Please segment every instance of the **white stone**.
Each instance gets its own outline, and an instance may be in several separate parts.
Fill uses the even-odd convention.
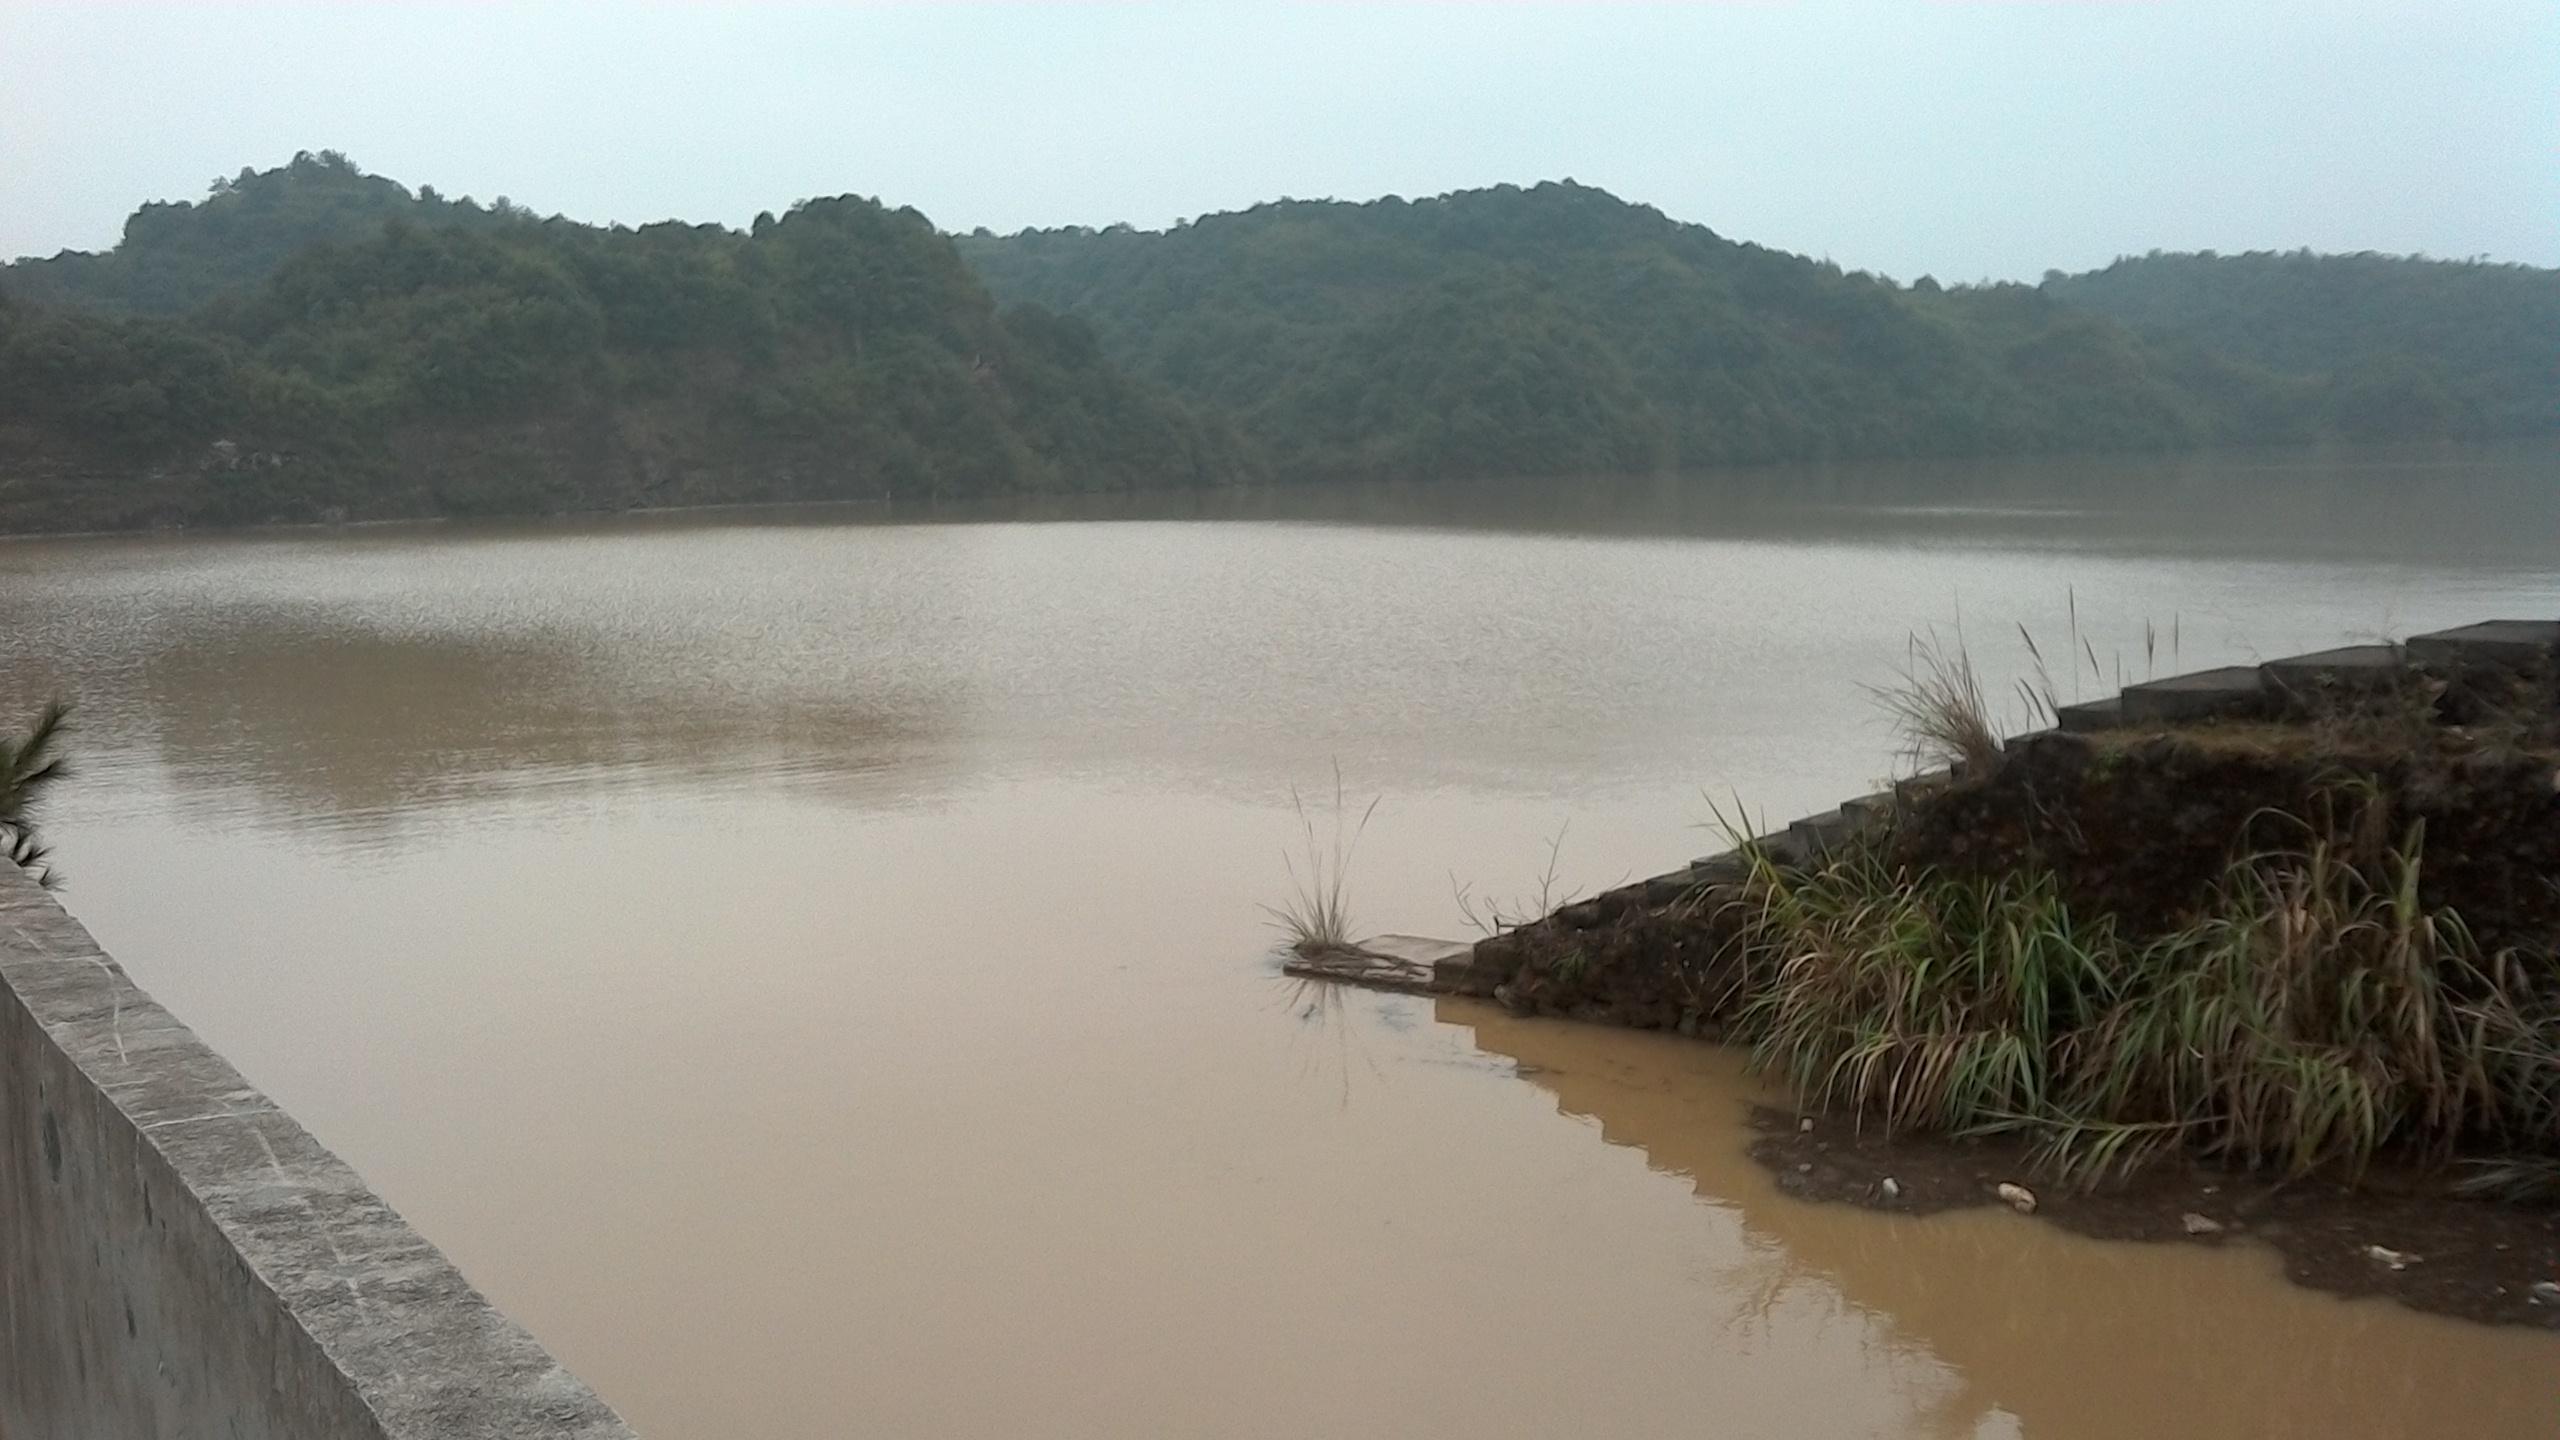
[[[2379,1245],[2368,1245],[2364,1250],[2368,1258],[2394,1271],[2399,1271],[2422,1257],[2398,1251]]]

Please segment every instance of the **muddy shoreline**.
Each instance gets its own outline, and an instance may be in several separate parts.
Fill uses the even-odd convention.
[[[2002,1203],[1999,1185],[2023,1185],[2035,1198],[2033,1218],[2095,1239],[2221,1246],[2256,1242],[2275,1248],[2292,1283],[2347,1298],[2382,1297],[2424,1312],[2484,1323],[2560,1331],[2560,1290],[2535,1291],[2536,1283],[2560,1287],[2560,1210],[2462,1198],[2423,1178],[2385,1173],[2355,1188],[2318,1178],[2287,1182],[2175,1160],[2154,1164],[2129,1179],[2086,1194],[2044,1181],[2017,1142],[1884,1133],[1849,1116],[1808,1114],[1779,1106],[1755,1106],[1751,1157],[1772,1172],[1780,1189],[1800,1199],[1917,1216]]]

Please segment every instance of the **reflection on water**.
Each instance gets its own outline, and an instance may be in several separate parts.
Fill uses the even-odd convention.
[[[1176,492],[945,507],[935,516],[1014,520],[1252,520],[1565,534],[1800,541],[1809,535],[1879,538],[1898,546],[1940,542],[2051,547],[2102,554],[2232,554],[2263,559],[2366,556],[2545,565],[2560,533],[2560,504],[2552,494],[2560,449],[2535,443],[2496,448],[2415,446],[2386,452],[2303,452],[1776,465],[1697,476],[1594,477],[1567,483],[1418,483],[1224,492]]]
[[[700,675],[656,677],[593,655],[572,636],[536,633],[391,633],[302,614],[214,615],[174,627],[167,643],[145,655],[137,680],[138,717],[149,725],[159,759],[172,776],[221,776],[226,793],[248,788],[273,824],[319,822],[388,831],[419,811],[466,803],[476,793],[549,785],[584,787],[638,775],[710,785],[735,777],[818,774],[841,786],[887,777],[930,742],[941,694],[869,694],[860,686],[779,687],[747,706]]]
[[[1280,985],[1266,964],[1293,783],[1384,794],[1355,866],[1352,902],[1372,929],[1453,933],[1452,875],[1489,894],[1528,890],[1562,826],[1561,883],[1591,890],[1704,850],[1709,794],[1783,816],[1826,805],[1890,769],[1892,743],[1860,687],[1892,674],[1908,627],[1964,617],[1995,694],[2020,664],[2012,621],[2139,665],[2144,621],[2176,622],[2189,667],[2498,614],[2560,614],[2560,493],[2544,454],[2328,465],[2289,459],[1815,471],[1466,493],[1423,487],[1106,501],[967,524],[768,514],[279,535],[0,543],[0,699],[63,689],[81,702],[80,767],[53,814],[72,904],[133,971],[360,1170],[652,1437],[914,1435],[1973,1435],[2551,1433],[2524,1385],[2560,1363],[2549,1338],[2479,1332],[2288,1290],[2253,1256],[2097,1247],[1989,1214],[1907,1223],[1785,1202],[1737,1157],[1733,1081],[1710,1051]]]
[[[1752,1256],[1726,1278],[1742,1343],[1767,1343],[1788,1299],[1812,1292],[1848,1326],[1865,1327],[1944,1362],[1955,1384],[1932,1403],[1913,1433],[2147,1438],[2169,1433],[2272,1437],[2547,1434],[2560,1420],[2560,1358],[2550,1337],[2412,1316],[2375,1301],[2348,1304],[2277,1282],[2273,1252],[2218,1253],[2194,1247],[2091,1242],[1993,1208],[1911,1219],[1789,1199],[1746,1154],[1748,1085],[1736,1054],[1653,1036],[1616,1036],[1557,1022],[1516,1019],[1481,1003],[1441,1001],[1437,1018],[1470,1029],[1479,1047],[1512,1058],[1563,1114],[1596,1121],[1604,1142],[1641,1149],[1656,1170],[1687,1178],[1701,1199],[1738,1217]]]

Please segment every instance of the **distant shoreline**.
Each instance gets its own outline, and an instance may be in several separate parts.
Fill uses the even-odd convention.
[[[1192,499],[1233,501],[1324,494],[1527,491],[1545,486],[1559,504],[1605,489],[1693,485],[1728,478],[1760,481],[1787,475],[1830,481],[1932,474],[2012,476],[2056,465],[2144,468],[2187,464],[2233,473],[2272,473],[2303,469],[2460,469],[2494,461],[2549,458],[2560,468],[2560,436],[2359,445],[2332,442],[2178,450],[2009,453],[1900,459],[1776,460],[1646,474],[1596,476],[1267,480],[1206,486],[1151,486],[1120,490],[1013,492],[935,501],[891,498],[712,501],[704,503],[456,515],[383,516],[332,521],[298,520],[44,530],[0,530],[0,543],[114,538],[284,535],[461,527],[536,527],[629,520],[734,517],[745,520],[788,514],[887,518],[895,523],[940,524],[1063,522],[1138,519],[1228,518],[1157,513],[1129,516],[1090,514],[1026,515],[1032,508],[1087,512]]]

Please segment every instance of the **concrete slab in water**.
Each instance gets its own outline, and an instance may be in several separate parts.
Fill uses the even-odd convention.
[[[1303,978],[1323,979],[1373,988],[1417,993],[1437,993],[1455,988],[1473,961],[1474,946],[1471,942],[1402,935],[1384,935],[1357,942],[1353,949],[1309,957],[1293,957],[1283,965],[1284,973]]]

